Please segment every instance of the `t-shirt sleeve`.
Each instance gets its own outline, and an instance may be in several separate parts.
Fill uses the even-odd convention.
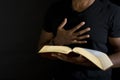
[[[110,32],[109,36],[112,37],[120,37],[120,8],[117,8],[117,9],[112,20],[110,31]]]
[[[61,1],[59,1],[54,3],[49,7],[51,8],[48,8],[47,12],[44,19],[43,26],[43,30],[46,30],[44,31],[55,33],[58,27],[64,19],[65,18],[66,8],[67,10],[66,5],[67,2],[68,4],[67,0],[66,2],[63,0]]]
[[[52,7],[50,7],[47,11],[45,16],[44,19],[42,27],[42,29],[48,32],[52,32],[53,28],[52,26],[52,22],[53,12],[54,14]]]

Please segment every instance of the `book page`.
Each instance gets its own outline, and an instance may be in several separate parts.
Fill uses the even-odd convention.
[[[112,66],[113,64],[107,55],[107,54],[104,53],[96,50],[86,49],[88,51],[93,54],[97,57],[98,57],[101,62],[103,68],[106,69]]]
[[[66,46],[57,46],[45,45],[40,51],[39,49],[39,53],[54,52],[57,52],[65,54],[69,54],[69,52],[73,51],[71,50],[72,49]]]
[[[104,70],[105,70],[113,65],[111,61],[107,56],[108,55],[106,55],[101,52],[89,49],[86,49],[77,47],[73,49],[73,51],[80,54],[85,57],[92,62],[101,69]]]

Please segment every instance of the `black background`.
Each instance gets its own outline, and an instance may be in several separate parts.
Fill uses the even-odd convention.
[[[0,80],[6,80],[10,79],[13,80],[37,80],[38,77],[38,80],[45,80],[49,79],[49,75],[48,77],[49,71],[48,72],[49,64],[48,60],[41,59],[38,54],[37,56],[36,53],[37,53],[36,51],[38,43],[41,27],[43,19],[47,9],[50,5],[53,2],[57,0],[0,0]]]
[[[34,54],[37,53],[36,51],[38,43],[41,27],[47,10],[50,5],[59,0],[0,0],[0,80],[12,79],[13,80],[29,80],[33,78],[33,80],[35,80],[35,78],[39,78],[39,80],[49,80],[50,78],[49,74],[49,70],[50,64],[49,66],[49,61],[39,57],[39,55]],[[120,73],[119,71],[120,71],[119,69],[115,69],[117,70],[114,70],[114,78],[120,75],[115,75]],[[119,1],[117,0],[111,0],[115,3],[119,5],[120,5]]]

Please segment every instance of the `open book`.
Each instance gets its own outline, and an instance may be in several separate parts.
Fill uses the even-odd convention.
[[[44,46],[40,49],[38,53],[45,53],[54,52],[58,53],[69,54],[71,52],[73,52],[79,54],[83,56],[89,60],[99,68],[103,70],[105,70],[111,67],[113,64],[112,62],[106,54],[102,52],[95,50],[89,49],[78,47],[76,47],[72,49],[70,47],[66,46],[56,46],[46,45]]]

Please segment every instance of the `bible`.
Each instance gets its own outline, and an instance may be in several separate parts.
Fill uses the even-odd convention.
[[[109,57],[108,56],[108,55],[100,51],[96,50],[90,49],[79,47],[74,47],[72,50],[70,47],[66,46],[56,46],[50,45],[46,45],[44,46],[37,52],[43,54],[51,52],[50,53],[52,52],[57,53],[62,53],[67,55],[71,52],[75,52],[73,53],[81,55],[86,58],[99,68],[102,70],[105,70],[111,67],[113,64]]]

